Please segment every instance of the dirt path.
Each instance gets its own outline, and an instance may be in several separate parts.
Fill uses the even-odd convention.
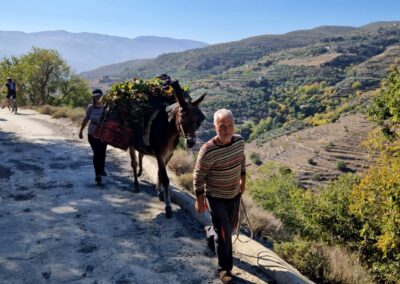
[[[177,206],[173,206],[174,218],[165,219],[163,203],[158,201],[153,184],[142,180],[140,193],[132,193],[133,183],[127,153],[114,149],[108,150],[107,165],[108,174],[102,187],[95,186],[91,157],[91,150],[86,140],[80,141],[77,137],[77,128],[66,121],[53,119],[30,110],[20,110],[20,115],[14,115],[3,109],[0,114],[0,283],[206,283],[220,283],[215,272],[217,265],[215,256],[206,248],[202,226]],[[235,259],[235,283],[265,283],[269,280],[256,268]]]

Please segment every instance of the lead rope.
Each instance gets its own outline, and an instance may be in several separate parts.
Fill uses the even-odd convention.
[[[100,129],[99,134],[100,136],[103,130],[103,127],[107,118],[105,113],[106,107],[108,107],[107,103],[103,108],[102,117],[101,115],[100,124]]]
[[[233,245],[237,240],[240,242],[245,243],[249,242],[253,239],[254,233],[254,231],[251,224],[246,211],[242,198],[240,198],[240,203],[242,207],[242,209],[248,225],[250,229],[250,236],[249,240],[245,241],[241,240],[239,236],[240,234],[240,227],[241,223],[240,220],[241,220],[240,215],[240,211],[239,209],[238,223],[237,221],[236,232],[236,237],[234,241],[233,240]]]

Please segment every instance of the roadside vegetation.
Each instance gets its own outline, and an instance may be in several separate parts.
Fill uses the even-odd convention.
[[[248,188],[255,201],[282,221],[285,234],[284,238],[276,240],[274,247],[275,251],[309,277],[318,283],[399,283],[400,267],[400,189],[400,157],[398,153],[400,142],[398,135],[400,119],[398,101],[400,101],[400,67],[393,67],[390,76],[382,84],[380,95],[374,98],[369,109],[370,117],[381,126],[372,132],[366,144],[372,156],[377,157],[367,171],[360,176],[352,174],[344,174],[337,180],[315,191],[307,190],[298,187],[293,174],[282,165],[267,163],[259,168],[263,176],[249,181]],[[345,169],[346,165],[338,164],[338,168]]]
[[[399,107],[397,103],[400,99],[400,67],[393,67],[390,76],[384,81],[379,95],[375,97],[369,108],[369,116],[381,126],[370,133],[370,138],[364,143],[373,157],[377,157],[366,172],[360,175],[345,173],[336,180],[316,190],[308,190],[299,186],[292,171],[287,166],[273,162],[263,162],[255,175],[249,175],[245,197],[246,208],[251,212],[250,221],[255,230],[255,236],[273,245],[274,251],[304,274],[317,283],[399,283],[400,267],[400,154],[400,140],[398,133],[400,122]],[[183,166],[188,156],[181,149],[171,165],[173,170],[183,173],[182,168],[193,170],[188,166]],[[346,173],[346,163],[338,163],[336,167]],[[258,156],[250,153],[250,159],[258,161]],[[192,179],[190,173],[184,173],[185,179]],[[249,224],[244,224],[247,230]],[[313,160],[308,161],[313,164]]]
[[[49,115],[55,118],[67,118],[77,124],[80,124],[85,114],[85,109],[82,107],[77,107],[63,106],[59,106],[44,105],[40,106],[34,106],[33,108],[39,112],[39,113]]]

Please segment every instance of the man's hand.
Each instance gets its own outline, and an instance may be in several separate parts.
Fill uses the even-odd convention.
[[[243,194],[245,190],[246,180],[246,175],[242,175],[240,181],[240,190],[241,194]]]
[[[206,211],[207,209],[207,207],[204,196],[197,196],[195,202],[195,208],[197,212],[201,214],[202,213]]]

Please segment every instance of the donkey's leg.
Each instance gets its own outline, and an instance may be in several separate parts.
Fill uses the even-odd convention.
[[[156,188],[158,197],[160,201],[164,201],[164,194],[162,189],[161,182],[162,178],[160,176],[160,171],[158,171],[158,176]]]
[[[167,219],[172,217],[172,210],[170,197],[169,192],[169,179],[167,173],[165,164],[162,158],[157,156],[157,160],[159,168],[159,179],[161,182],[164,189],[164,198],[166,215]]]
[[[144,154],[143,154],[139,152],[138,152],[139,168],[139,170],[137,176],[141,176],[143,169],[142,163]]]
[[[135,191],[138,191],[139,187],[138,177],[137,170],[137,164],[135,151],[134,147],[129,147],[129,152],[131,159],[131,166],[133,170],[134,177],[134,181]]]

